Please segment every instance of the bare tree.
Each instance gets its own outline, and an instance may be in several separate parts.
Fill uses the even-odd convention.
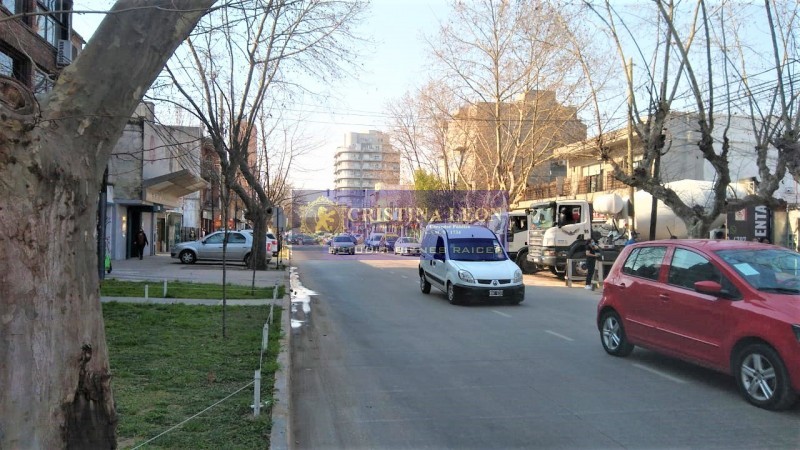
[[[536,166],[549,159],[553,148],[585,138],[585,128],[577,119],[577,109],[564,107],[556,100],[556,95],[569,100],[578,90],[582,76],[573,55],[561,45],[569,31],[563,24],[571,21],[567,18],[561,18],[558,5],[534,1],[509,2],[492,0],[454,3],[451,20],[442,26],[438,39],[429,42],[436,69],[462,107],[454,116],[449,128],[451,147],[464,153],[466,174],[479,188],[505,190],[513,202],[521,199],[529,177]]]
[[[108,159],[129,117],[176,47],[186,38],[214,0],[119,0],[79,57],[61,75],[50,93],[37,99],[22,85],[10,78],[0,78],[0,172],[4,181],[0,186],[0,225],[0,264],[4,269],[0,291],[0,381],[4,393],[0,398],[0,448],[114,448],[117,418],[110,384],[111,375],[99,295],[95,231],[97,195]]]
[[[172,86],[181,94],[177,102],[204,125],[220,158],[224,183],[245,204],[246,218],[252,222],[254,235],[252,263],[254,269],[265,269],[267,264],[266,245],[266,230],[274,202],[263,181],[271,175],[260,173],[260,160],[257,127],[261,116],[272,114],[269,108],[290,101],[291,92],[303,87],[289,74],[303,72],[334,77],[348,61],[354,60],[346,41],[352,36],[350,27],[364,6],[362,2],[318,1],[307,0],[293,1],[245,0],[209,16],[192,38],[187,41],[187,52],[178,52],[168,66],[167,72]]]
[[[713,223],[725,212],[758,204],[777,206],[780,201],[772,196],[785,176],[785,163],[779,159],[770,164],[769,147],[764,140],[753,142],[753,152],[759,162],[760,183],[754,192],[737,197],[731,190],[732,176],[731,163],[738,156],[731,145],[731,131],[735,127],[732,88],[743,80],[726,59],[731,45],[724,39],[731,30],[731,18],[748,6],[727,3],[724,9],[717,4],[699,0],[692,4],[674,4],[672,0],[656,0],[643,20],[631,19],[609,2],[598,8],[587,2],[616,46],[629,91],[634,93],[630,100],[630,116],[634,130],[642,146],[643,158],[639,168],[631,173],[610,155],[603,136],[598,136],[596,149],[600,157],[614,168],[615,179],[652,194],[654,198],[662,201],[686,222],[691,236],[705,237]],[[660,174],[661,160],[669,150],[671,125],[690,116],[699,137],[696,141],[698,154],[714,171],[708,204],[694,203],[665,184]],[[635,76],[627,67],[629,58],[639,62]],[[676,111],[676,106],[693,111],[689,114]],[[753,122],[758,129],[763,122]],[[746,44],[740,41],[739,50]]]
[[[447,149],[447,136],[448,124],[452,119],[451,112],[455,109],[454,98],[444,85],[431,80],[413,93],[406,93],[402,98],[389,103],[387,107],[391,122],[390,135],[393,145],[401,151],[401,155],[408,178],[416,180],[418,174],[422,171],[427,174],[433,174],[438,180],[440,186],[449,189],[455,187],[458,180],[457,167]]]

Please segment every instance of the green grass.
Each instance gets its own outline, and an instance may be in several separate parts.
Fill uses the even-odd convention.
[[[254,372],[259,366],[262,328],[269,314],[269,306],[227,307],[227,339],[221,338],[222,308],[181,305],[127,304],[112,302],[103,305],[112,374],[112,385],[119,421],[117,429],[119,448],[130,448],[154,437],[214,404],[253,380]],[[147,449],[243,449],[268,448],[271,422],[268,405],[256,419],[252,412],[253,388],[252,384],[213,408],[148,444]],[[268,351],[264,356],[261,391],[262,402],[271,402],[281,334],[280,308],[275,306]]]
[[[149,285],[149,298],[161,298],[163,293],[163,281],[124,281],[113,279],[101,280],[101,295],[113,297],[144,297],[145,285]],[[167,280],[167,298],[214,299],[222,299],[222,285],[218,284],[195,283]],[[231,299],[273,299],[273,287],[256,287],[252,292],[249,286],[244,286],[228,284],[226,288],[226,298]],[[279,285],[278,298],[282,298],[285,292],[285,286]]]

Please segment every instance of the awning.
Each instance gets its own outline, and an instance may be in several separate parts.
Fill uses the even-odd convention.
[[[209,183],[189,170],[185,169],[180,171],[171,173],[153,178],[144,180],[142,185],[146,190],[148,194],[160,194],[160,196],[181,197],[200,190],[207,187]]]

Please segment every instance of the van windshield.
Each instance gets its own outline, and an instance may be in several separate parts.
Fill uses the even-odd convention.
[[[449,239],[448,250],[450,259],[458,261],[501,261],[507,259],[505,254],[497,239],[485,238],[469,238],[465,239]]]

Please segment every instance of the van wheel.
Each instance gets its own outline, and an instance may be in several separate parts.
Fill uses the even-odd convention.
[[[454,305],[458,305],[461,303],[460,302],[455,292],[454,285],[448,281],[447,285],[447,289],[446,291],[448,300],[450,304]]]
[[[793,405],[797,398],[791,387],[787,371],[785,366],[777,352],[769,346],[761,343],[755,343],[746,347],[737,355],[735,370],[737,384],[742,394],[748,402],[756,406],[770,410],[783,410]]]
[[[426,294],[430,293],[431,289],[431,285],[425,278],[424,271],[420,271],[420,288],[422,293]]]

